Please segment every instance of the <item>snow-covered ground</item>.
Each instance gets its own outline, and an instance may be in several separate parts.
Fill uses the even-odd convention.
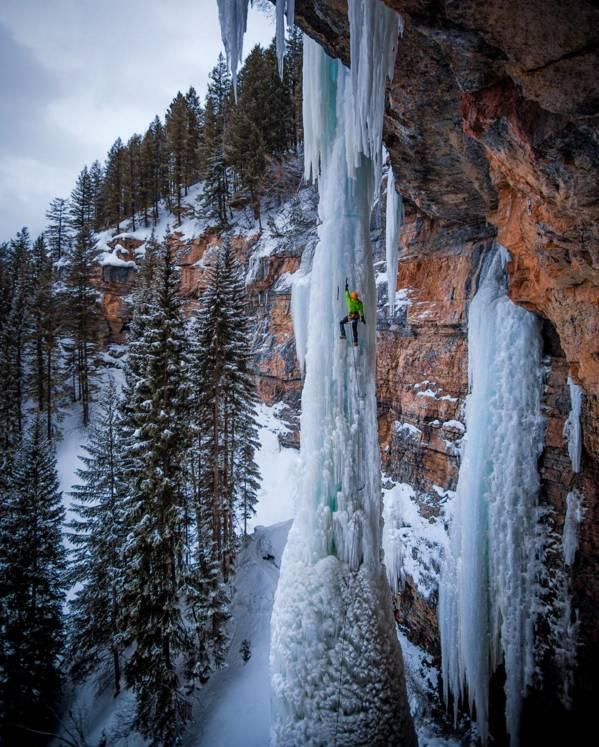
[[[190,730],[190,735],[185,744],[191,747],[267,747],[270,739],[270,675],[269,671],[270,621],[274,597],[279,575],[279,566],[291,520],[265,528],[258,526],[241,554],[235,581],[236,590],[232,610],[231,644],[227,667],[214,675],[201,692],[201,702]],[[251,648],[251,658],[244,664],[240,651],[241,642],[248,640]]]

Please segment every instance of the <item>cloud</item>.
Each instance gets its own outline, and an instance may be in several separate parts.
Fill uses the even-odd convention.
[[[54,195],[68,196],[81,167],[97,158],[103,160],[109,147],[119,135],[126,141],[133,132],[142,132],[157,113],[162,116],[176,92],[194,86],[201,96],[205,93],[208,75],[222,49],[216,0],[52,0],[2,0],[0,7],[0,64],[3,70],[3,93],[0,105],[0,238],[8,238],[26,223],[34,234],[43,228],[46,205]],[[248,51],[257,42],[268,43],[273,35],[272,19],[252,10],[246,42]]]

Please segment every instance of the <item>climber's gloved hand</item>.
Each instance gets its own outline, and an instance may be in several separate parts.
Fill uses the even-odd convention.
[[[365,324],[366,324],[366,321],[364,315],[362,315],[361,318],[362,323]]]
[[[349,290],[348,281],[346,280],[345,286],[345,290],[347,291]]]

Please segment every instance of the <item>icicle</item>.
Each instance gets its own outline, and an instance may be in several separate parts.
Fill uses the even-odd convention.
[[[306,172],[318,176],[320,229],[310,277],[309,306],[294,286],[294,320],[299,331],[305,311],[309,315],[305,382],[302,394],[301,435],[302,482],[298,494],[298,510],[283,557],[272,617],[271,669],[272,673],[272,745],[415,744],[415,739],[409,719],[400,650],[397,643],[389,589],[381,559],[381,492],[376,410],[375,375],[376,292],[369,232],[373,190],[373,162],[356,151],[353,96],[350,73],[340,62],[331,60],[314,41],[304,38],[304,107]],[[339,321],[347,312],[343,293],[346,276],[363,298],[368,325],[359,327],[360,344],[355,348],[339,338]],[[306,349],[300,333],[299,350]]]
[[[304,138],[304,167],[306,180],[318,179],[321,167],[331,149],[335,133],[336,105],[335,100],[325,100],[319,95],[322,90],[334,83],[337,73],[337,68],[329,63],[328,58],[322,54],[319,45],[305,34],[303,40],[303,116]]]
[[[581,424],[582,399],[583,395],[582,389],[568,377],[568,381],[571,403],[571,410],[568,418],[564,426],[564,435],[567,439],[568,445],[568,450],[573,471],[576,473],[580,472],[581,464],[582,447]]]
[[[395,308],[395,297],[396,293],[400,230],[403,222],[403,201],[395,186],[395,180],[392,165],[390,165],[388,173],[386,211],[386,256],[388,299],[388,311],[389,319],[393,319]]]
[[[279,76],[283,78],[284,61],[284,57],[286,49],[285,40],[285,17],[288,27],[294,26],[295,4],[295,0],[276,0],[276,48]]]
[[[247,27],[247,21],[249,0],[217,0],[219,11],[219,18],[222,38],[226,53],[228,66],[232,74],[233,87],[237,99],[237,66],[242,61],[243,51],[243,40]]]
[[[537,589],[535,544],[531,541],[536,528],[539,479],[536,462],[543,447],[543,420],[541,414],[542,370],[542,348],[538,317],[513,304],[506,295],[506,280],[500,251],[495,253],[481,285],[470,306],[468,331],[470,392],[466,407],[466,437],[457,489],[454,518],[450,530],[451,544],[442,574],[439,607],[444,691],[446,700],[451,692],[457,709],[458,697],[467,691],[470,707],[475,709],[483,743],[488,739],[489,680],[493,670],[503,661],[506,673],[506,721],[513,745],[517,744],[522,700],[534,672],[533,613]]]
[[[276,5],[276,50],[279,76],[283,78],[283,70],[285,50],[285,16],[286,4],[285,0],[277,0]]]
[[[294,278],[292,286],[291,301],[291,309],[297,358],[302,375],[305,369],[305,361],[307,348],[309,313],[310,275],[299,274]]]
[[[379,0],[348,0],[348,10],[350,29],[350,55],[353,92],[358,124],[356,145],[358,150],[369,156],[374,162],[374,184],[378,186],[381,176],[382,159],[380,134],[382,133],[385,104],[385,88],[387,78],[392,79],[396,56],[398,39],[403,30],[402,17]]]
[[[583,496],[576,488],[567,494],[567,506],[563,529],[562,542],[564,562],[567,566],[573,565],[578,545],[578,525],[583,521],[585,512],[583,505]]]

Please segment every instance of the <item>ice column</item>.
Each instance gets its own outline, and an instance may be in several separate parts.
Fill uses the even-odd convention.
[[[285,551],[273,610],[271,654],[273,719],[272,736],[274,745],[357,745],[416,744],[406,700],[401,653],[396,638],[389,589],[381,556],[381,493],[375,394],[375,286],[369,230],[375,168],[373,160],[356,150],[355,104],[350,73],[340,62],[329,59],[315,42],[304,38],[304,114],[306,171],[319,177],[321,227],[311,273],[305,383],[302,396],[301,434],[302,483],[299,487],[298,511]],[[367,326],[360,325],[358,349],[339,339],[339,320],[346,312],[343,291],[346,276],[364,298]],[[308,308],[301,300],[293,314]]]
[[[581,464],[582,447],[581,424],[582,399],[583,393],[581,388],[568,377],[568,384],[571,402],[571,410],[568,418],[564,426],[564,435],[567,439],[568,445],[568,450],[572,466],[572,470],[576,473],[580,472]]]
[[[512,303],[507,297],[502,252],[496,251],[488,264],[482,283],[470,306],[468,331],[470,392],[466,406],[466,437],[457,489],[455,512],[450,530],[450,548],[443,567],[439,606],[443,683],[446,700],[451,692],[457,709],[458,696],[467,694],[470,706],[475,706],[478,724],[484,743],[488,737],[489,677],[502,660],[506,671],[506,718],[513,745],[517,743],[522,700],[534,672],[533,633],[537,565],[535,535],[539,481],[537,461],[543,445],[541,340],[538,317]]]
[[[386,259],[389,319],[393,319],[395,308],[395,302],[399,249],[399,238],[403,217],[403,203],[401,195],[396,190],[394,174],[390,164],[387,179],[386,222]]]
[[[573,566],[578,545],[578,525],[583,522],[585,511],[583,504],[583,496],[578,489],[574,489],[568,493],[566,504],[567,505],[562,538],[562,542],[564,562],[568,566]]]
[[[276,49],[279,75],[282,79],[283,73],[283,69],[285,50],[285,17],[287,21],[287,26],[293,26],[294,22],[295,6],[295,0],[276,0]]]
[[[249,0],[217,0],[219,12],[219,18],[222,38],[226,53],[228,66],[232,74],[233,84],[236,96],[237,76],[237,66],[242,60],[244,35],[247,28],[247,20]]]

